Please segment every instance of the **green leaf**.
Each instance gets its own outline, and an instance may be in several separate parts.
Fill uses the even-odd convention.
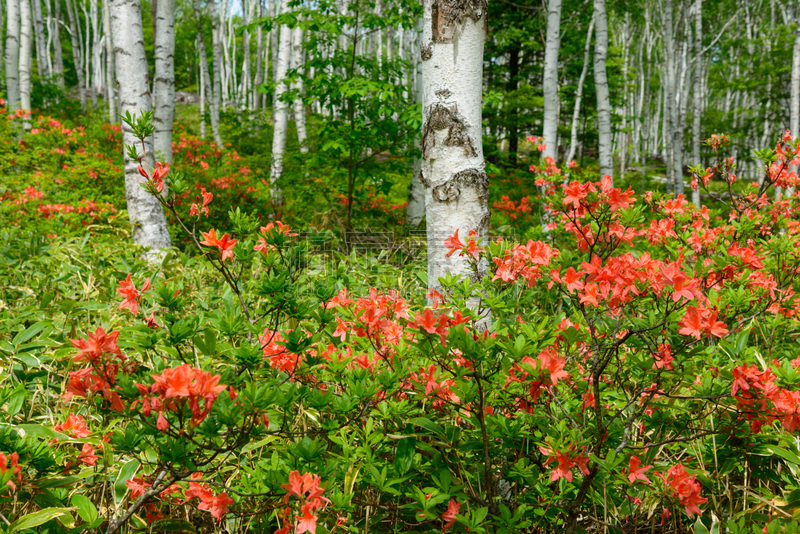
[[[399,440],[395,457],[394,464],[397,471],[400,475],[406,474],[412,466],[416,445],[416,439],[413,437],[409,437]]]
[[[422,417],[411,420],[411,423],[415,425],[423,428],[440,436],[444,437],[445,433],[444,429],[439,425],[429,419]]]
[[[699,516],[694,526],[694,534],[710,534],[709,531],[703,524],[700,517]]]
[[[115,500],[118,503],[122,501],[128,489],[125,483],[129,480],[134,477],[140,466],[139,460],[130,460],[122,466],[114,484]]]
[[[52,323],[48,320],[44,320],[33,324],[25,330],[17,334],[12,341],[12,344],[16,347],[29,340],[40,332],[46,327]]]
[[[70,507],[68,508],[48,508],[23,516],[10,525],[7,533],[11,534],[36,527],[51,520],[68,514],[76,508]]]
[[[98,517],[98,512],[95,506],[90,499],[85,496],[76,493],[71,497],[71,502],[77,509],[78,515],[87,523],[93,523]]]
[[[793,453],[787,450],[777,446],[769,444],[765,444],[764,447],[774,454],[779,456],[792,463],[800,467],[800,458]]]

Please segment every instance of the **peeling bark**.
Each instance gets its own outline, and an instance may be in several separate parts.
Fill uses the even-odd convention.
[[[175,108],[175,85],[174,62],[175,43],[174,16],[174,0],[158,0],[156,8],[155,61],[155,72],[154,87],[156,106],[154,117],[154,148],[158,157],[171,164],[172,160],[172,137]]]
[[[5,73],[7,104],[9,110],[15,110],[19,108],[20,95],[19,76],[20,32],[20,21],[19,4],[13,0],[7,0],[7,19],[5,59]]]

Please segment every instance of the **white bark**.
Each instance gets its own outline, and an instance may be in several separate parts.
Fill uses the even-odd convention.
[[[594,75],[597,103],[597,118],[600,174],[613,176],[612,132],[611,127],[611,109],[606,67],[606,60],[608,52],[608,27],[605,0],[594,0],[594,12],[596,27],[596,32],[594,56]]]
[[[693,82],[693,112],[692,135],[692,147],[693,165],[701,165],[700,154],[701,118],[703,107],[702,76],[703,69],[702,52],[702,0],[695,0],[695,18],[694,37],[695,59]],[[698,184],[698,190],[692,192],[692,200],[696,207],[700,208],[700,188]]]
[[[7,106],[12,111],[18,109],[20,104],[20,86],[19,73],[20,51],[20,8],[19,3],[13,0],[6,0],[7,8],[7,19],[5,60],[5,70]]]
[[[103,0],[102,6],[103,14],[103,24],[105,36],[106,70],[105,96],[109,117],[109,122],[113,124],[117,122],[115,99],[114,80],[114,52],[112,35],[111,30],[110,14],[108,0]]]
[[[202,34],[195,39],[198,50],[198,56],[199,72],[198,76],[199,86],[199,103],[200,125],[200,139],[206,139],[206,119],[205,121],[206,94],[207,58],[205,58],[199,53],[200,49],[200,39],[202,39]]]
[[[65,86],[63,76],[64,72],[63,63],[63,54],[61,44],[60,32],[61,18],[60,1],[54,1],[54,19],[52,22],[52,32],[54,52],[53,75],[58,86],[63,90]],[[49,0],[44,0],[47,2],[49,7]]]
[[[50,75],[50,71],[48,67],[48,50],[46,44],[46,39],[43,22],[41,4],[41,0],[31,0],[33,12],[33,19],[36,43],[37,71],[41,81],[49,79]]]
[[[293,100],[293,113],[297,131],[298,142],[302,153],[308,153],[306,125],[306,117],[305,108],[302,97],[303,86],[300,69],[303,67],[303,58],[304,54],[303,47],[303,29],[298,25],[292,31],[292,46],[291,54],[292,68],[298,71],[291,85],[291,89],[297,92],[298,96]]]
[[[147,82],[148,65],[145,53],[140,6],[139,0],[109,0],[112,29],[116,59],[116,75],[120,90],[120,113],[130,112],[134,116],[151,109],[151,97]],[[138,160],[128,158],[127,150],[124,157],[126,194],[127,206],[135,244],[151,248],[151,255],[171,246],[169,233],[162,207],[158,200],[140,186],[143,180],[138,171]],[[123,125],[123,144],[136,146],[139,153],[150,169],[154,168],[152,140],[146,139],[143,147],[127,125]]]
[[[423,0],[424,18],[421,49],[423,86],[422,93],[423,124],[422,129],[422,169],[420,179],[425,186],[428,253],[428,286],[435,288],[440,287],[439,279],[449,274],[473,277],[467,258],[454,254],[447,259],[444,241],[458,230],[460,239],[464,242],[470,230],[476,231],[478,239],[487,239],[490,215],[488,208],[488,183],[483,156],[481,122],[483,49],[487,31],[487,4],[485,0],[470,0],[464,3],[453,0]],[[485,274],[487,266],[482,263],[479,268],[478,278]]]
[[[85,89],[86,87],[81,57],[81,46],[79,36],[79,30],[75,10],[72,4],[72,0],[66,0],[66,4],[69,22],[73,59],[76,73],[78,80],[78,87],[81,111],[85,113],[87,108],[86,93]]]
[[[565,161],[572,161],[576,154],[578,142],[578,128],[580,116],[581,105],[583,94],[583,88],[588,71],[592,38],[595,24],[595,18],[593,17],[588,28],[584,53],[584,61],[583,66],[577,87],[571,127],[571,131],[570,144],[567,156]]]
[[[19,0],[20,12],[20,38],[19,61],[19,79],[20,101],[20,108],[28,112],[31,112],[31,78],[33,43],[32,13],[31,11],[30,0]],[[26,117],[23,122],[24,128],[29,129],[31,126],[29,117]]]
[[[790,129],[791,133],[794,138],[800,137],[800,24],[798,24],[796,31],[793,52],[790,93]],[[788,197],[794,195],[794,188],[788,188],[786,192]],[[793,171],[798,172],[798,167],[794,167]]]
[[[264,83],[264,39],[263,26],[259,23],[256,36],[256,69],[254,81],[254,85],[252,95],[252,109],[255,110],[261,109],[262,105],[262,96],[257,89]],[[257,5],[256,17],[260,19],[263,15],[263,8],[261,0],[257,0],[256,7]]]
[[[155,58],[154,84],[156,107],[154,115],[154,148],[157,158],[172,164],[172,136],[175,108],[175,86],[174,63],[175,42],[174,17],[174,0],[158,0],[156,10]]]
[[[221,36],[221,26],[220,19],[215,0],[209,0],[208,5],[208,9],[212,19],[212,41],[213,63],[213,87],[211,103],[211,117],[212,133],[216,144],[220,151],[224,149],[219,126],[221,105],[222,85],[222,66],[223,58]],[[198,34],[202,39],[202,24],[199,15],[199,4],[195,2],[195,9],[198,14]],[[200,45],[205,49],[204,41],[201,40]]]
[[[670,158],[670,177],[674,184],[674,193],[678,195],[684,193],[684,185],[682,167],[683,136],[678,96],[680,92],[676,82],[676,66],[673,33],[673,17],[672,0],[664,0],[664,17],[663,30],[666,62],[665,77],[666,75],[667,106],[669,117],[669,130],[664,134],[669,146],[668,154]]]
[[[543,135],[546,148],[541,154],[542,158],[551,157],[555,160],[558,156],[557,135],[559,105],[558,90],[558,57],[560,45],[560,21],[562,4],[561,0],[548,0],[547,32],[545,48],[543,85],[544,105]]]
[[[278,203],[282,201],[282,195],[277,182],[283,172],[283,157],[285,149],[288,120],[288,103],[283,101],[282,97],[287,91],[286,75],[288,70],[291,54],[292,30],[283,24],[280,29],[280,35],[278,47],[278,54],[275,85],[274,121],[272,152],[272,160],[270,170],[270,178],[272,197],[274,201]],[[283,8],[287,8],[286,2]]]

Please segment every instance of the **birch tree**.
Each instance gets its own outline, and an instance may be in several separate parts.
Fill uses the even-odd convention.
[[[450,273],[465,276],[472,276],[468,262],[457,254],[446,257],[445,239],[458,231],[464,239],[470,230],[476,231],[478,240],[487,238],[490,215],[488,208],[488,179],[483,158],[481,117],[483,52],[487,31],[487,4],[485,0],[423,0],[423,26],[421,50],[423,87],[422,92],[423,123],[422,128],[422,167],[420,179],[425,187],[428,253],[428,286],[439,287],[438,279]],[[480,265],[479,278],[485,274],[486,265]]]
[[[32,14],[30,0],[19,0],[20,12],[20,37],[19,60],[19,76],[20,108],[30,113],[31,109],[31,76],[33,44],[33,35]],[[25,129],[29,129],[31,125],[29,116],[26,116],[23,123]]]
[[[308,153],[306,125],[306,115],[302,95],[303,87],[302,82],[302,78],[299,71],[302,67],[303,63],[303,30],[299,25],[292,29],[292,41],[291,52],[292,68],[297,71],[296,76],[292,79],[291,88],[297,95],[293,102],[293,114],[297,131],[298,141],[302,153]]]
[[[562,0],[548,0],[547,33],[545,48],[543,85],[544,105],[543,135],[546,148],[541,154],[542,158],[552,157],[555,161],[558,156],[558,119],[559,109],[558,86],[558,59],[560,44],[560,25]]]
[[[611,118],[611,108],[606,67],[606,62],[608,51],[608,26],[605,0],[594,0],[594,14],[596,29],[594,56],[594,76],[597,104],[597,116],[600,174],[613,177],[613,164]]]
[[[79,36],[79,23],[71,0],[66,0],[66,4],[70,30],[70,37],[72,49],[73,60],[78,81],[78,90],[81,110],[84,114],[87,110],[86,87],[82,63],[81,52],[81,46]]]
[[[168,163],[172,164],[172,137],[175,103],[175,86],[174,63],[175,40],[174,19],[174,0],[158,0],[156,10],[155,57],[155,68],[154,83],[156,107],[154,117],[154,147],[156,155],[163,158]]]
[[[145,53],[140,4],[139,0],[109,0],[111,29],[114,36],[116,76],[119,84],[120,94],[120,113],[135,115],[151,110],[151,97],[147,81],[148,65]],[[125,165],[125,182],[127,206],[135,243],[150,248],[150,258],[157,257],[158,253],[171,246],[170,237],[164,213],[160,202],[140,185],[145,181],[138,171],[139,161],[129,158],[126,150],[124,161]],[[123,144],[136,146],[141,158],[146,161],[150,169],[154,169],[154,160],[152,140],[148,138],[144,143],[140,144],[127,124],[123,124]]]
[[[213,86],[211,102],[211,115],[212,135],[217,146],[220,150],[224,149],[219,126],[219,122],[221,106],[222,86],[222,66],[223,58],[221,36],[221,27],[219,14],[215,0],[209,0],[207,6],[212,22],[212,42],[213,64]],[[203,48],[205,48],[202,38],[202,26],[201,19],[198,15],[199,32]],[[195,11],[199,12],[198,4],[199,0],[195,0]]]
[[[274,202],[278,203],[282,202],[282,194],[277,182],[283,171],[283,162],[288,124],[288,103],[282,99],[287,90],[287,73],[291,54],[292,32],[288,26],[282,25],[280,31],[277,65],[275,83],[274,124],[272,150],[272,160],[270,170],[271,193]],[[284,0],[283,12],[286,12],[287,2]]]
[[[684,186],[682,168],[682,149],[683,139],[682,132],[683,128],[680,119],[680,112],[676,98],[678,91],[676,80],[676,73],[673,18],[672,0],[664,0],[663,8],[663,31],[666,63],[665,67],[666,89],[666,108],[668,115],[668,128],[664,135],[667,142],[668,177],[674,185],[674,191],[676,195],[683,194]]]
[[[694,40],[695,60],[693,78],[693,110],[692,133],[692,150],[693,164],[697,165],[701,163],[700,157],[701,118],[703,107],[702,74],[703,71],[702,52],[702,0],[696,0],[694,8]],[[692,199],[695,206],[700,208],[700,189],[699,186],[697,190],[692,192]]]
[[[48,65],[48,49],[46,45],[46,39],[43,22],[41,4],[41,0],[31,0],[33,15],[34,31],[36,43],[37,71],[41,81],[43,82],[49,79],[51,74]]]
[[[795,32],[795,36],[793,49],[790,94],[790,129],[791,133],[795,138],[800,136],[800,22],[798,22]],[[787,189],[787,196],[793,196],[794,190],[792,189]],[[798,168],[796,165],[793,170],[798,173]]]
[[[595,24],[594,15],[590,22],[587,32],[583,64],[577,87],[571,127],[570,143],[566,159],[566,161],[572,161],[576,154],[578,142],[578,127],[580,119],[580,114],[584,85],[588,71],[592,38]]]
[[[422,165],[422,161],[419,157],[415,157],[412,178],[410,183],[406,213],[406,223],[410,226],[417,227],[425,215],[425,187],[421,180]],[[417,104],[422,101],[422,67],[421,48],[418,46],[415,53],[414,99]],[[422,28],[423,20],[421,18],[418,23],[418,36],[423,33]],[[415,144],[418,151],[421,147],[418,139]]]
[[[53,68],[52,73],[56,83],[62,90],[65,88],[64,76],[63,57],[60,34],[61,18],[61,4],[60,0],[54,0],[54,17],[51,23],[51,28],[53,43]],[[48,14],[50,11],[50,0],[45,0],[48,10]]]
[[[19,3],[13,0],[7,0],[7,21],[6,38],[5,61],[5,73],[7,104],[8,108],[13,111],[19,108],[20,102],[20,85],[19,74],[20,52],[20,14]]]
[[[105,90],[105,96],[109,119],[112,124],[117,122],[115,99],[114,80],[114,50],[111,29],[109,6],[109,0],[103,0],[102,6],[103,16],[103,24],[105,36],[106,69]]]

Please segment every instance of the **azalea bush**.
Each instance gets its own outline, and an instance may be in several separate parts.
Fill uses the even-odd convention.
[[[451,532],[658,531],[798,532],[800,363],[796,349],[800,219],[794,194],[773,201],[772,187],[796,188],[800,143],[787,135],[763,154],[765,173],[762,183],[740,184],[722,137],[708,140],[718,156],[709,169],[694,168],[696,185],[715,197],[715,209],[696,208],[684,199],[618,187],[607,176],[582,181],[548,161],[534,177],[548,200],[541,215],[547,226],[538,240],[483,239],[465,228],[445,240],[449,261],[467,261],[477,274],[488,264],[488,276],[407,283],[411,269],[379,284],[369,276],[369,259],[338,255],[324,245],[330,234],[302,235],[283,221],[229,208],[223,220],[216,191],[196,189],[192,164],[141,166],[148,190],[158,196],[190,249],[170,252],[156,264],[146,262],[139,251],[93,238],[28,243],[15,238],[21,229],[4,229],[0,326],[3,369],[0,396],[6,417],[0,431],[0,528],[10,532],[278,532],[447,531]]]

